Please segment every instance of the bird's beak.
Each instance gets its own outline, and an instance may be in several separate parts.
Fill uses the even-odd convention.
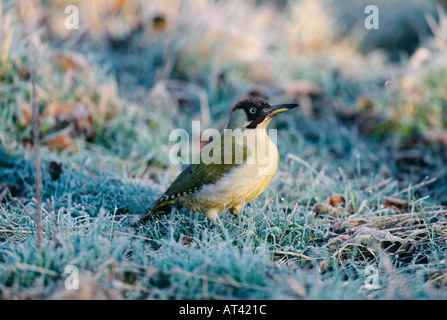
[[[267,115],[265,117],[272,118],[278,114],[289,110],[299,106],[299,104],[283,104],[279,105],[276,105],[266,110]]]

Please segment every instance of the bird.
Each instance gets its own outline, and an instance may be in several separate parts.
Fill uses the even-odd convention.
[[[194,212],[203,212],[211,221],[216,221],[219,215],[229,210],[231,214],[238,216],[243,207],[262,193],[272,181],[277,171],[279,164],[279,153],[276,145],[270,138],[267,132],[267,127],[271,120],[278,114],[294,108],[299,104],[290,104],[270,105],[267,101],[255,98],[246,98],[235,104],[231,111],[227,127],[220,139],[215,139],[205,146],[200,153],[200,159],[211,156],[212,162],[202,160],[194,162],[185,167],[164,193],[147,212],[138,221],[139,226],[151,218],[171,213],[173,208],[179,209],[184,208]]]

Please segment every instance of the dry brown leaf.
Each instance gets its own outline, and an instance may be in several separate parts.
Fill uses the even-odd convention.
[[[17,122],[18,126],[23,127],[25,127],[29,125],[31,120],[32,115],[31,111],[31,107],[28,105],[22,105],[20,108],[20,113],[18,117],[17,118]]]
[[[329,239],[327,243],[327,247],[330,248],[334,249],[338,247],[343,243],[351,239],[351,236],[344,234],[337,236]]]
[[[412,256],[416,249],[415,244],[411,241],[392,235],[389,231],[383,230],[378,230],[373,228],[367,227],[360,227],[346,243],[349,243],[371,247],[386,251],[387,253],[396,255],[400,259],[410,259],[411,261]]]
[[[333,194],[328,200],[328,202],[331,206],[336,207],[340,207],[344,208],[345,207],[346,201],[344,197],[340,194]]]
[[[384,206],[390,208],[400,211],[406,211],[408,208],[408,203],[407,201],[396,198],[390,197],[386,197],[385,200]]]
[[[73,152],[77,150],[77,148],[73,138],[68,135],[60,135],[46,142],[46,144],[49,148],[54,149],[60,151],[67,149],[71,149]]]
[[[54,55],[53,60],[54,58],[54,64],[65,72],[70,70],[74,71],[78,68],[76,63],[73,57],[72,58],[69,54],[63,53],[58,54]]]
[[[374,256],[379,257],[383,260],[389,254],[392,259],[397,259],[402,262],[410,262],[413,258],[413,253],[417,250],[416,245],[413,241],[401,238],[392,234],[388,231],[367,227],[359,227],[352,235],[351,237],[336,237],[332,239],[330,243],[328,243],[330,249],[335,249],[339,248],[336,252],[340,257],[344,256],[346,249],[351,252],[351,247],[360,247],[360,250],[366,250]],[[387,253],[387,255],[382,255],[382,253]]]
[[[341,217],[344,211],[343,208],[338,208],[334,207],[329,204],[325,203],[318,203],[313,206],[313,211],[315,212],[316,216],[321,215],[329,215],[333,217]]]
[[[74,112],[74,106],[72,103],[64,101],[58,101],[60,102],[55,102],[51,103],[45,107],[43,114],[42,112],[42,117],[52,116],[57,117]]]
[[[356,104],[359,109],[363,110],[370,109],[374,106],[374,102],[372,99],[365,97],[358,97],[356,100]]]
[[[389,231],[383,230],[378,230],[373,228],[367,227],[360,227],[353,235],[349,241],[349,242],[357,244],[367,245],[373,242],[378,243],[385,241],[395,243],[397,242],[402,244],[407,242],[399,237],[392,235]]]
[[[333,217],[341,217],[345,212],[346,201],[344,197],[340,194],[333,194],[330,198],[326,199],[321,203],[316,203],[313,207],[313,211],[315,212],[316,216],[321,215],[329,215]]]
[[[71,102],[61,101],[59,102],[54,102],[46,106],[45,110],[42,114],[42,119],[49,119],[49,117],[53,117],[55,119],[55,123],[50,127],[55,131],[57,131],[65,128],[71,124],[75,127],[75,131],[70,133],[73,135],[76,134],[86,137],[88,140],[94,136],[93,121],[93,116],[85,105],[81,104],[73,105]]]

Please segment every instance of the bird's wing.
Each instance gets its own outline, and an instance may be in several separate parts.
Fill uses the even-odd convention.
[[[171,204],[175,203],[177,198],[197,191],[205,185],[214,183],[230,172],[235,168],[241,165],[241,163],[236,161],[236,153],[233,146],[225,147],[222,140],[219,146],[221,151],[220,158],[220,163],[212,163],[207,164],[202,161],[203,155],[201,158],[201,162],[198,164],[190,164],[183,170],[157,202],[150,211]],[[244,144],[240,150],[240,157],[243,163],[245,162],[248,156],[248,148]],[[201,155],[205,152],[212,154],[212,144],[209,148],[206,147],[202,150]],[[227,161],[225,161],[225,156],[226,152],[231,152],[231,162],[227,163],[229,159],[227,153]]]
[[[179,198],[198,191],[205,185],[214,183],[218,179],[231,171],[234,167],[239,165],[233,164],[190,164],[183,170],[166,191],[149,210],[146,214],[139,218],[137,225],[146,221],[154,216],[169,214]]]

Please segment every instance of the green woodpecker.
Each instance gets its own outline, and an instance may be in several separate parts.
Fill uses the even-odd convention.
[[[214,220],[227,209],[236,216],[244,205],[261,194],[271,182],[277,171],[279,163],[279,154],[276,146],[269,137],[266,129],[273,117],[282,112],[295,108],[299,104],[287,104],[272,106],[267,102],[259,99],[249,98],[239,102],[232,109],[227,129],[221,139],[210,143],[203,148],[200,153],[200,161],[189,165],[184,169],[149,211],[139,222],[143,222],[153,215],[167,214],[171,212],[172,208],[185,208],[195,212],[205,212],[208,218]],[[214,159],[210,163],[209,159]]]

